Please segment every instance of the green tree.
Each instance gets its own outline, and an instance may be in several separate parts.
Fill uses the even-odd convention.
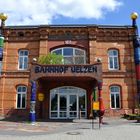
[[[54,53],[50,53],[46,55],[41,55],[38,60],[38,63],[41,64],[63,64],[63,56],[62,55],[58,55]]]

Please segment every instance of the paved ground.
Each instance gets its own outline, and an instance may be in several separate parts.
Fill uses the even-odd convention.
[[[91,120],[74,120],[70,122],[38,122],[33,125],[27,122],[16,122],[0,121],[0,140],[95,140],[93,139],[100,140],[140,140],[140,123],[136,123],[135,121],[128,121],[123,119],[115,118],[104,118],[104,124],[102,124],[100,129],[99,130],[98,120],[94,121],[94,129],[92,129],[93,127]]]

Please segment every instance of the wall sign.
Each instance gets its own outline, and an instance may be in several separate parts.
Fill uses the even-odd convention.
[[[97,71],[97,66],[95,65],[89,65],[83,66],[79,65],[78,67],[78,65],[74,66],[69,66],[65,65],[61,66],[55,66],[57,65],[53,66],[52,65],[50,66],[35,66],[34,71],[36,73],[67,73],[69,71],[72,73],[96,73]]]

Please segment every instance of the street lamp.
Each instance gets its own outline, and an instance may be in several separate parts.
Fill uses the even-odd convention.
[[[0,27],[0,73],[1,71],[2,66],[3,54],[4,40],[3,31],[5,24],[5,22],[8,16],[6,14],[2,13],[0,13],[1,26]]]

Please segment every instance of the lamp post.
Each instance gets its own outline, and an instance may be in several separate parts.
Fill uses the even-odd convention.
[[[3,31],[5,24],[6,18],[7,20],[7,15],[3,13],[0,13],[1,26],[0,27],[0,71],[1,73],[2,62],[3,58],[3,54],[4,40]]]
[[[138,28],[136,22],[137,17],[138,19],[138,14],[135,12],[134,11],[131,15],[132,23],[132,27],[134,27],[135,32],[133,38],[133,42],[134,52],[134,56],[135,64],[136,74],[137,88],[138,103],[139,106],[140,104],[140,39],[138,33]]]

